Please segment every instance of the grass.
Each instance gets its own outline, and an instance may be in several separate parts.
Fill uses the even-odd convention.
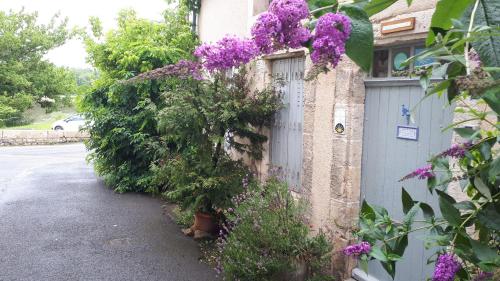
[[[76,113],[75,108],[64,108],[59,111],[55,111],[50,113],[46,113],[44,109],[40,107],[36,106],[29,110],[25,112],[25,119],[32,121],[28,124],[24,125],[5,128],[3,129],[10,129],[33,130],[48,130],[52,129],[52,124],[57,121],[68,117]]]

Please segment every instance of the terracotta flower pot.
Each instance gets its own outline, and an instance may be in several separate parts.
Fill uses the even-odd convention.
[[[190,228],[194,231],[199,230],[209,233],[213,233],[216,229],[216,225],[214,217],[210,214],[208,214],[200,212],[196,212],[195,215],[195,220],[193,226]]]

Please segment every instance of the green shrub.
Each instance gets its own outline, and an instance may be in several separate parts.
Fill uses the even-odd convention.
[[[263,126],[269,125],[275,112],[280,106],[279,97],[271,86],[260,91],[252,91],[245,69],[241,69],[230,76],[217,75],[211,80],[197,81],[193,79],[183,80],[164,95],[165,105],[160,112],[158,120],[160,128],[166,141],[171,144],[173,153],[167,155],[159,167],[155,165],[155,169],[164,171],[172,188],[165,193],[167,198],[181,204],[182,208],[214,214],[218,208],[229,208],[232,204],[230,200],[233,196],[241,192],[241,183],[248,171],[244,164],[230,157],[231,148],[259,160],[262,156],[262,145],[268,138],[258,131]]]
[[[11,126],[18,125],[22,124],[24,120],[23,116],[23,112],[32,106],[33,102],[32,96],[27,94],[22,93],[18,93],[11,96],[9,95],[0,95],[0,127],[5,126]]]
[[[254,280],[291,280],[296,273],[302,270],[307,280],[332,280],[328,275],[323,273],[330,261],[331,246],[325,234],[321,232],[314,237],[310,237],[310,230],[305,222],[304,211],[304,204],[295,200],[289,192],[287,185],[275,179],[271,179],[265,185],[251,184],[246,192],[234,198],[236,208],[225,211],[228,219],[226,230],[230,231],[220,238],[219,243],[221,253],[218,268],[226,279],[247,281]]]
[[[79,100],[79,107],[91,122],[88,129],[90,136],[87,146],[91,151],[90,158],[94,163],[96,171],[118,192],[134,191],[159,193],[166,184],[165,178],[158,175],[154,166],[162,156],[167,154],[168,147],[158,130],[157,119],[158,112],[166,105],[160,94],[175,86],[175,80],[165,81],[146,81],[132,85],[121,83],[136,74],[166,65],[176,63],[179,59],[189,58],[197,41],[191,30],[185,16],[185,9],[166,13],[164,22],[155,22],[138,18],[133,11],[122,11],[118,18],[118,28],[103,36],[99,29],[99,19],[92,18],[94,38],[90,35],[84,38],[91,63],[99,72],[99,76],[93,84],[93,89]]]
[[[194,212],[191,210],[183,210],[179,207],[175,207],[172,212],[176,223],[177,224],[185,228],[192,226],[194,222]]]

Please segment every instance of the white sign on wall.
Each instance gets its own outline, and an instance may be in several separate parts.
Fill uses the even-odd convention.
[[[418,140],[419,130],[417,127],[403,126],[397,126],[397,138],[402,139],[417,141]]]
[[[334,116],[334,131],[338,134],[344,134],[346,129],[346,110],[345,106],[340,105],[336,106],[335,105]]]

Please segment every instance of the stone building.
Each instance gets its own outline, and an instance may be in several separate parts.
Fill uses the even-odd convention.
[[[255,87],[261,87],[279,76],[285,80],[284,93],[285,108],[278,114],[276,122],[268,132],[270,139],[263,161],[247,160],[264,177],[270,165],[282,166],[293,191],[310,203],[310,220],[314,229],[327,229],[331,234],[335,251],[331,270],[340,280],[352,277],[357,280],[390,280],[378,264],[370,264],[370,276],[355,268],[356,262],[341,255],[340,250],[353,240],[351,230],[356,224],[361,202],[364,198],[371,203],[382,205],[395,214],[400,210],[401,184],[397,180],[414,168],[424,164],[430,155],[449,147],[451,140],[451,132],[442,134],[440,130],[453,120],[452,109],[446,106],[444,101],[434,98],[421,101],[423,94],[417,78],[411,78],[409,74],[425,62],[417,62],[407,67],[401,66],[400,62],[424,49],[424,44],[436,0],[415,1],[409,8],[404,0],[400,0],[384,11],[372,17],[376,47],[374,57],[373,71],[366,74],[345,56],[337,68],[311,81],[304,81],[303,76],[313,66],[306,49],[290,50],[266,56],[252,63],[250,67]],[[199,36],[203,42],[213,42],[228,34],[249,37],[251,27],[257,16],[268,8],[270,0],[202,0],[199,16]],[[402,264],[398,264],[397,280],[412,281],[423,280],[430,275],[431,269],[425,265],[427,257],[422,243],[413,237]],[[411,182],[405,186],[416,200],[427,200],[430,196],[424,187],[425,183]]]

